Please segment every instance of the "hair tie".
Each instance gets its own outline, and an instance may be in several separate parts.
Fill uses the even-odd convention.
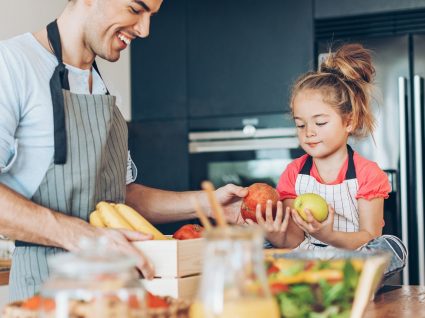
[[[321,68],[321,72],[327,73],[339,76],[340,77],[345,79],[346,78],[344,74],[340,71],[337,69],[325,66],[322,66]]]

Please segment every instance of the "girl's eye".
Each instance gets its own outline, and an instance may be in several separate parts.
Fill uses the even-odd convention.
[[[323,126],[327,124],[327,122],[322,122],[324,123],[316,123],[317,126]]]
[[[300,124],[302,125],[297,125],[295,126],[299,129],[301,129],[305,127],[305,125]]]
[[[135,14],[139,14],[141,12],[137,10],[130,6],[129,8],[130,8],[131,13]]]

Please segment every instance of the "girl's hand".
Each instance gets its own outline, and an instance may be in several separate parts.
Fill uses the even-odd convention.
[[[275,247],[284,247],[286,242],[287,235],[287,231],[290,215],[290,210],[289,206],[286,210],[285,215],[283,215],[283,205],[281,201],[277,201],[276,216],[273,221],[272,201],[268,199],[266,206],[266,218],[264,219],[261,212],[261,206],[259,203],[256,208],[256,217],[258,225],[260,225],[266,233],[265,235],[267,240]],[[255,224],[255,222],[247,218],[246,223],[251,224]]]
[[[326,243],[331,239],[333,232],[333,228],[335,209],[330,205],[328,205],[329,214],[326,220],[321,223],[316,220],[308,209],[305,209],[306,216],[308,221],[304,221],[299,215],[298,212],[294,209],[291,210],[292,219],[303,231],[308,233],[317,239],[321,241]]]

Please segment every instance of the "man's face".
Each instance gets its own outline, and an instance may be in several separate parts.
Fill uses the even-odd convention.
[[[149,35],[150,21],[152,15],[158,12],[163,0],[92,0],[88,8],[89,12],[87,20],[85,24],[84,35],[85,46],[102,58],[112,62],[119,59],[121,51],[127,48],[133,39],[140,37],[146,37]]]

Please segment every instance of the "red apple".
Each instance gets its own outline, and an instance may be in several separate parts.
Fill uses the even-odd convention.
[[[241,207],[241,215],[244,220],[249,219],[254,220],[252,221],[257,222],[256,217],[256,208],[257,204],[261,204],[261,211],[264,218],[265,218],[266,208],[266,204],[268,200],[271,200],[273,205],[273,216],[275,215],[276,207],[279,196],[278,192],[272,187],[267,184],[263,183],[255,183],[248,187],[248,194],[245,198],[244,196]]]

